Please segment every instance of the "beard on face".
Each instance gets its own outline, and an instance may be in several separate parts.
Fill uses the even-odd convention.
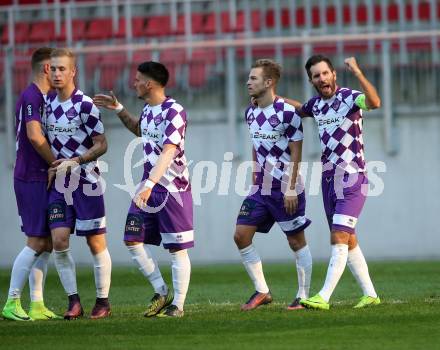
[[[337,81],[333,80],[330,83],[326,84],[321,84],[323,85],[317,84],[313,84],[315,89],[320,96],[327,99],[331,97],[335,94],[336,88],[336,82]],[[324,91],[322,90],[325,89]]]

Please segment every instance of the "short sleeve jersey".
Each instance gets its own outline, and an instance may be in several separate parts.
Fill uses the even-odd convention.
[[[93,142],[92,138],[98,135],[104,134],[104,128],[99,110],[93,103],[92,99],[76,88],[70,98],[64,101],[59,101],[57,93],[48,94],[46,106],[46,131],[48,136],[52,151],[57,159],[66,158],[70,159],[84,154],[93,146]],[[100,178],[95,175],[99,174],[97,160],[88,164],[83,164],[80,175],[81,179],[91,183],[97,182]],[[86,168],[94,171],[86,171]]]
[[[187,123],[187,116],[183,107],[172,98],[168,97],[163,103],[153,106],[146,104],[143,109],[140,117],[139,124],[141,135],[143,141],[144,159],[144,169],[143,180],[147,180],[152,169],[156,164],[163,149],[166,144],[176,145],[176,151],[172,162],[159,182],[152,190],[155,191],[181,192],[190,190],[189,173],[186,158],[184,152],[185,135]]]
[[[322,152],[321,160],[323,165],[323,176],[333,176],[337,174],[365,172],[364,144],[362,134],[362,126],[363,122],[362,113],[362,109],[367,109],[365,105],[365,95],[359,91],[346,88],[337,88],[335,95],[328,99],[324,99],[319,96],[315,96],[303,105],[302,112],[309,116],[314,118],[318,126]]]
[[[16,136],[16,160],[14,170],[14,177],[24,181],[47,181],[47,172],[48,166],[44,159],[39,155],[30,142],[27,136],[26,124],[31,121],[36,121],[43,124],[44,109],[45,107],[45,97],[35,84],[31,83],[22,93],[16,105],[16,122],[15,126]]]
[[[301,119],[293,106],[285,102],[284,99],[276,98],[273,104],[263,108],[251,105],[246,110],[245,117],[249,130],[256,156],[256,160],[261,168],[256,177],[256,185],[262,186],[264,177],[270,175],[272,182],[272,188],[280,188],[283,181],[288,184],[289,175],[290,153],[289,142],[299,141],[303,141],[303,132]]]

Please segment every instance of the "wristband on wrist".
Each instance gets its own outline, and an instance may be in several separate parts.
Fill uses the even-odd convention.
[[[84,158],[80,155],[79,154],[78,159],[80,165],[85,163],[85,162]]]
[[[115,109],[115,111],[118,115],[124,108],[124,106],[120,103],[118,101],[118,103]]]
[[[154,189],[152,188],[156,185],[155,184],[152,180],[148,179],[147,179],[144,186],[145,188]]]

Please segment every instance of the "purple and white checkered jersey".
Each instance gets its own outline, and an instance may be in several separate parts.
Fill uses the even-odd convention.
[[[261,168],[256,177],[256,185],[261,186],[265,180],[264,177],[270,175],[271,184],[272,188],[280,188],[282,183],[289,184],[289,165],[291,161],[290,154],[289,142],[298,141],[303,140],[303,132],[301,119],[293,106],[288,104],[283,99],[276,97],[273,104],[263,108],[250,105],[247,109],[245,115],[251,137],[256,155],[256,160]]]
[[[76,88],[70,98],[64,101],[59,101],[57,93],[48,94],[46,105],[46,132],[48,136],[52,151],[57,159],[64,158],[71,158],[83,155],[93,146],[93,142],[92,137],[99,135],[104,134],[104,129],[99,110],[93,103],[92,99]],[[81,165],[81,180],[96,183],[99,179],[98,161],[94,161],[86,164]]]
[[[364,145],[362,134],[362,109],[368,110],[365,104],[365,96],[362,92],[346,88],[340,88],[338,87],[334,95],[329,99],[324,99],[319,96],[315,96],[303,105],[302,112],[309,116],[314,118],[318,126],[322,152],[321,160],[323,165],[323,176],[333,176],[340,172],[340,175],[347,173],[351,174],[365,171]]]
[[[175,155],[173,161],[164,174],[157,185],[152,190],[157,191],[181,192],[190,190],[189,173],[187,165],[187,161],[184,152],[184,143],[187,120],[186,112],[183,107],[172,98],[167,97],[165,101],[161,104],[153,106],[146,104],[143,109],[139,122],[141,135],[143,141],[144,157],[144,169],[143,180],[148,179],[150,172],[157,162],[165,144],[172,144],[177,146]]]

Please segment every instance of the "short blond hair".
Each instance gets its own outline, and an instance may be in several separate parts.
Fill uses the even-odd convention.
[[[280,64],[275,61],[271,59],[259,59],[255,61],[255,62],[252,66],[252,68],[262,68],[263,71],[263,75],[264,79],[271,79],[274,81],[275,85],[277,84],[281,77],[281,71],[282,69]]]
[[[50,56],[51,58],[60,57],[66,57],[70,58],[71,61],[74,66],[76,62],[76,55],[70,50],[66,48],[58,48],[53,50]]]

